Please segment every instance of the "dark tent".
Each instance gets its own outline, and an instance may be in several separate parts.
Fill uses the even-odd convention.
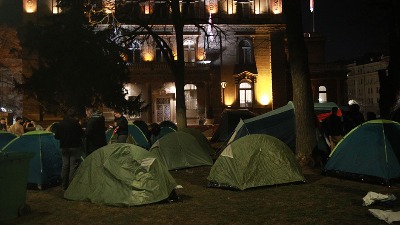
[[[160,122],[160,124],[159,124],[161,128],[163,127],[167,127],[171,128],[176,131],[178,128],[177,126],[174,122],[168,120]]]
[[[135,125],[144,133],[148,141],[149,139],[150,141],[150,135],[147,123],[145,121],[141,120],[134,120],[136,121],[131,122]]]
[[[12,140],[16,138],[17,136],[9,132],[0,130],[0,150]]]
[[[128,130],[129,134],[127,139],[127,143],[131,143],[139,146],[143,148],[147,149],[150,147],[150,143],[146,136],[146,135],[137,125],[133,124],[128,124]],[[106,139],[108,143],[112,143],[114,139],[113,134],[114,129],[110,129],[106,131]]]
[[[265,134],[270,135],[277,138],[282,141],[290,147],[294,151],[296,142],[295,137],[295,127],[294,106],[292,102],[289,102],[287,105],[277,109],[261,115],[251,118],[243,120],[240,120],[231,137],[228,144],[244,136],[251,134]]]
[[[221,119],[219,125],[219,126],[213,135],[211,139],[211,142],[223,142],[229,139],[234,131],[235,128],[241,119],[243,120],[246,119],[256,116],[254,113],[246,109],[226,109],[222,112],[221,117]]]
[[[371,120],[360,125],[349,132],[337,145],[333,150],[325,167],[325,172],[329,175],[337,175],[345,177],[372,181],[373,182],[382,182],[389,184],[391,180],[396,180],[400,178],[400,124],[396,122],[388,120]]]
[[[59,147],[59,141],[55,139],[53,133],[46,131],[30,131],[10,141],[7,145],[3,147],[2,151],[7,152],[33,152],[35,156],[31,159],[30,163],[28,179],[28,183],[36,185],[40,189],[48,186],[52,186],[60,183],[61,179],[61,170],[62,164],[61,153]]]
[[[244,136],[251,134],[265,134],[270,135],[277,138],[282,141],[290,147],[290,149],[294,150],[296,145],[295,124],[295,111],[293,102],[289,101],[287,105],[284,106],[258,116],[253,117],[248,119],[240,120],[228,142],[228,144]],[[337,107],[336,103],[329,102],[324,103],[314,103],[314,110],[317,116],[320,115],[319,113],[329,112],[332,107]],[[320,150],[327,151],[327,146],[322,136],[318,141],[318,147]]]

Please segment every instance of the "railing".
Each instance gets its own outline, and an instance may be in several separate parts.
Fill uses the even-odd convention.
[[[167,63],[163,62],[142,62],[138,63],[132,63],[128,65],[129,69],[132,70],[158,70],[169,71],[169,67]],[[201,62],[186,62],[185,64],[185,68],[188,70],[207,70],[211,67],[210,66],[208,63]]]

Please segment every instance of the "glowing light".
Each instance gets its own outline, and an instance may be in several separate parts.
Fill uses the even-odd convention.
[[[144,9],[145,14],[150,14],[150,9],[151,11],[150,7],[150,3],[146,2],[144,8]]]
[[[53,14],[57,14],[61,13],[61,9],[58,4],[57,1],[59,0],[52,0],[52,4],[51,4],[50,8]]]
[[[271,0],[272,12],[275,14],[281,14],[282,12],[282,0]]]
[[[170,89],[170,93],[176,93],[176,87],[175,86],[171,86]]]
[[[313,12],[314,10],[314,0],[310,0],[310,11]]]
[[[144,61],[153,61],[154,57],[153,54],[149,53],[144,53],[143,57]]]
[[[37,0],[24,0],[23,3],[23,7],[26,13],[35,13],[37,10]]]
[[[263,95],[262,97],[261,95],[260,102],[261,105],[266,105],[270,104],[271,99],[270,98],[268,95]]]
[[[225,81],[221,81],[221,86],[224,90],[226,88],[227,84],[227,82]]]
[[[349,105],[358,104],[356,100],[352,99],[353,100],[349,100],[348,103]]]
[[[216,0],[208,0],[208,6],[207,6],[209,10],[210,15],[211,13],[214,14],[218,12],[218,5]]]

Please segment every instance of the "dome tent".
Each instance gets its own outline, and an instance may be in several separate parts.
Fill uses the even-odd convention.
[[[249,188],[263,186],[300,182],[304,182],[305,180],[300,167],[297,162],[294,154],[286,144],[274,137],[263,134],[251,134],[238,139],[226,147],[216,161],[212,167],[208,178],[210,187],[222,187],[243,190]]]
[[[0,150],[12,140],[16,138],[17,137],[16,135],[9,132],[0,130]]]
[[[55,139],[53,133],[46,131],[30,131],[10,141],[7,145],[3,147],[2,151],[15,152],[33,152],[34,156],[30,162],[28,178],[28,184],[32,184],[37,185],[37,188],[41,189],[45,186],[52,186],[60,183],[61,179],[61,170],[62,164],[61,153],[59,147],[59,141]]]
[[[389,184],[391,180],[400,179],[400,124],[396,122],[388,120],[382,120],[378,119],[365,122],[352,130],[347,134],[343,138],[332,151],[329,158],[324,171],[327,175],[334,175],[351,178],[366,180],[374,182],[381,182]]]
[[[146,149],[148,149],[150,146],[149,140],[148,140],[146,135],[137,125],[133,124],[128,124],[128,137],[126,142],[134,144]],[[106,131],[106,139],[108,143],[112,143],[113,141],[113,135],[114,129],[110,129]]]
[[[169,173],[164,164],[157,159],[155,155],[140,147],[129,143],[115,143],[100,148],[88,156],[79,167],[70,185],[64,194],[65,199],[84,201],[89,201],[95,203],[120,206],[130,206],[141,205],[158,202],[167,199],[174,190],[177,185],[175,181]]]
[[[209,154],[207,149],[203,148],[198,142],[195,137],[188,133],[180,131],[176,131],[178,132],[173,132],[166,135],[157,141],[152,146],[149,151],[155,154],[160,160],[164,162],[168,169],[169,170],[187,168],[206,165],[212,165],[213,161]]]
[[[180,131],[188,133],[195,137],[199,144],[205,149],[207,149],[208,153],[211,155],[215,154],[216,153],[215,149],[213,149],[209,142],[202,132],[197,129],[193,128],[183,128],[178,131]]]

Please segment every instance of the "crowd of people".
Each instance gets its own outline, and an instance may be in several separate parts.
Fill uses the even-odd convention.
[[[321,129],[322,129],[321,133],[325,134],[328,137],[330,150],[332,151],[340,140],[344,137],[343,136],[349,132],[356,127],[360,125],[366,121],[363,114],[360,112],[360,108],[358,104],[354,104],[349,106],[349,111],[343,115],[339,114],[339,108],[334,106],[331,110],[331,115],[325,119],[322,123]],[[376,115],[371,112],[367,114],[367,120],[371,120],[376,119]]]
[[[16,117],[15,122],[10,126],[9,127],[5,118],[0,118],[0,130],[7,131],[14,134],[18,136],[20,136],[25,133],[30,131],[39,130],[44,130],[43,127],[38,124],[33,120],[25,120],[21,117]]]
[[[95,107],[90,106],[85,108],[86,116],[83,120],[78,117],[76,110],[72,109],[68,110],[61,121],[53,124],[51,130],[54,134],[55,139],[59,140],[62,162],[62,168],[61,172],[62,184],[63,189],[66,190],[76,171],[83,159],[94,152],[95,150],[107,145],[107,141],[105,132],[107,128],[114,130],[115,142],[124,143],[127,141],[128,133],[128,121],[124,115],[122,110],[118,109],[114,109],[114,125],[109,127],[106,126],[105,118],[101,112]],[[28,132],[36,130],[44,130],[43,127],[38,124],[33,120],[25,120],[21,117],[17,116],[14,123],[8,127],[6,118],[0,118],[0,130],[7,131],[16,135],[20,136]]]

